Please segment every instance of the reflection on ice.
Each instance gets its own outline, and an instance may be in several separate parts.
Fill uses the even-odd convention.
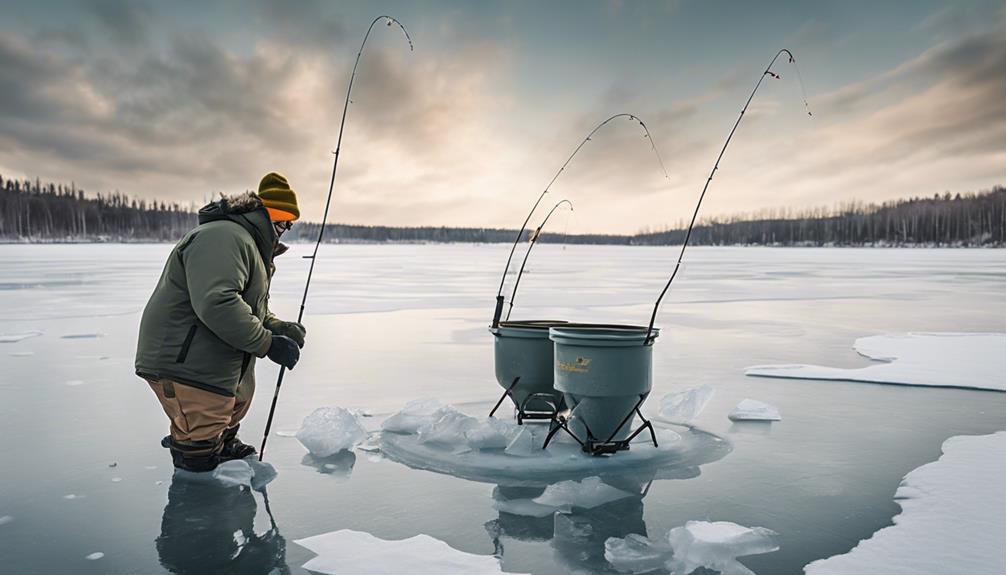
[[[351,475],[357,459],[356,454],[351,451],[341,451],[333,455],[326,457],[316,457],[309,453],[304,455],[301,462],[304,465],[313,467],[320,473],[342,479],[348,479]]]
[[[618,572],[637,574],[646,573],[663,568],[673,551],[667,541],[653,541],[648,538],[638,534],[632,533],[623,538],[609,538],[604,545],[605,550],[604,554],[605,558]]]
[[[318,555],[304,564],[304,568],[313,572],[331,574],[380,575],[394,573],[435,573],[439,575],[481,575],[502,574],[499,559],[492,556],[471,554],[454,549],[444,542],[424,534],[420,534],[403,540],[384,540],[367,533],[345,529],[294,541]]]
[[[176,474],[168,490],[168,501],[163,511],[160,534],[154,541],[161,565],[169,572],[177,574],[216,573],[289,573],[286,563],[286,543],[272,517],[267,497],[263,489],[262,494],[271,527],[261,535],[254,530],[257,505],[255,493],[245,489],[235,489],[211,482],[194,482],[182,479]]]

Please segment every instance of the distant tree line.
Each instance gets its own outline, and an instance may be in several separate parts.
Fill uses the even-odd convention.
[[[1006,188],[998,186],[984,192],[896,200],[878,205],[853,202],[832,209],[820,208],[799,211],[777,210],[727,218],[707,218],[696,224],[690,242],[695,245],[859,246],[864,245],[1006,246]],[[132,199],[118,192],[89,196],[77,186],[4,178],[0,174],[0,242],[119,242],[173,242],[196,225],[196,206]],[[325,231],[325,242],[434,242],[505,243],[513,241],[516,230],[496,228],[403,227],[330,224]],[[686,223],[681,221],[671,229],[627,235],[542,233],[541,242],[582,244],[647,245],[678,245],[684,240]],[[314,241],[319,233],[319,223],[299,222],[283,240]]]

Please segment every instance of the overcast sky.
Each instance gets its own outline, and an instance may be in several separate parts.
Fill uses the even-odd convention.
[[[266,171],[283,172],[300,195],[304,219],[320,221],[349,71],[366,28],[375,15],[393,14],[410,30],[415,52],[396,28],[376,27],[363,56],[348,117],[331,221],[364,224],[518,227],[536,197],[587,132],[611,114],[630,112],[646,121],[670,175],[666,179],[638,125],[619,119],[598,132],[554,185],[551,203],[568,197],[577,207],[570,221],[552,220],[572,232],[629,232],[670,225],[689,215],[719,149],[749,93],[778,48],[789,48],[797,57],[813,117],[807,117],[795,69],[782,58],[773,69],[782,79],[767,81],[753,102],[710,189],[702,215],[713,216],[783,207],[794,208],[982,189],[1006,182],[1006,15],[1003,2],[728,2],[688,0],[657,2],[297,2],[263,1],[147,3],[110,0],[62,2],[5,2],[0,28],[0,174],[75,183],[91,192],[119,190],[132,196],[200,203],[216,193],[253,189]]]

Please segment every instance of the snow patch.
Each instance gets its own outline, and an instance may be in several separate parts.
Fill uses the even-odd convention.
[[[85,556],[85,559],[91,561],[98,560],[104,557],[106,555],[102,552],[95,552]]]
[[[882,363],[856,369],[848,369],[811,365],[769,365],[749,367],[745,373],[750,376],[785,378],[853,381],[939,387],[957,387],[1006,391],[1006,333],[909,333],[871,336],[857,339],[853,347],[859,354]]]
[[[301,428],[296,432],[296,439],[314,456],[320,458],[328,457],[345,450],[350,450],[367,437],[367,433],[358,420],[349,410],[341,407],[320,407],[303,419]]]
[[[660,401],[659,418],[670,423],[681,424],[688,424],[702,412],[714,394],[714,389],[707,385],[691,388],[680,392],[667,394]]]
[[[9,356],[14,357],[30,357],[35,355],[35,352],[31,351],[20,351],[18,352],[11,352],[10,351]]]
[[[68,334],[61,336],[61,339],[93,339],[105,337],[103,333],[80,333],[78,334]]]
[[[781,415],[778,408],[763,402],[752,399],[743,399],[731,412],[728,416],[731,421],[774,421],[781,420]]]
[[[0,516],[0,525],[4,525],[12,522],[14,518],[12,516],[8,515],[3,515],[5,516]]]
[[[317,573],[332,574],[381,575],[391,573],[435,573],[439,575],[486,575],[503,573],[499,559],[492,556],[471,554],[456,550],[444,542],[424,534],[420,534],[404,540],[385,540],[368,533],[350,530],[340,530],[294,541],[318,555],[304,564],[303,568]]]
[[[941,574],[951,571],[973,575],[992,575],[1004,573],[1006,558],[1002,545],[1006,538],[1006,499],[1002,495],[1003,478],[1006,474],[1006,430],[989,435],[952,437],[943,443],[941,457],[908,473],[894,495],[903,511],[893,519],[894,525],[880,530],[847,553],[812,562],[804,568],[807,575],[824,575],[869,572],[912,575]]]
[[[84,385],[85,383],[84,381],[80,380],[69,380],[65,382],[66,387],[67,386],[74,387]]]

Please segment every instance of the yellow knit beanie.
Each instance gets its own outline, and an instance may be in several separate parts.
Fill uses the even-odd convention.
[[[272,221],[292,221],[299,219],[300,213],[295,192],[291,189],[287,180],[284,176],[275,172],[271,172],[262,178],[258,191],[258,195],[267,209]]]

